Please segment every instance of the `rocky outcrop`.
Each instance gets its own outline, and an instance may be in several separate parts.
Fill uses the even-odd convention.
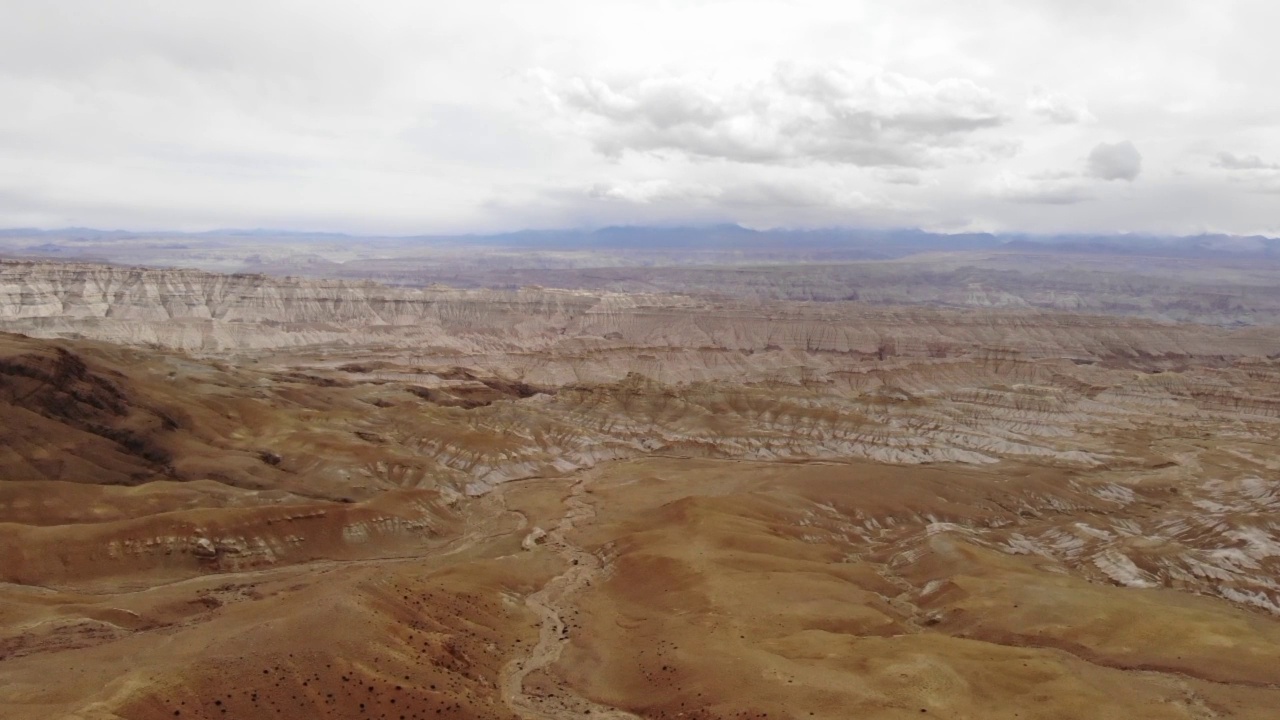
[[[306,561],[319,557],[338,559],[384,554],[396,548],[421,546],[453,523],[453,511],[434,491],[400,491],[367,503],[244,508],[222,514],[204,510],[173,512],[119,521],[86,524],[69,531],[66,526],[38,527],[0,523],[0,546],[7,560],[0,581],[10,583],[59,583],[160,572],[181,576],[211,571],[228,572]]]
[[[513,291],[393,288],[366,281],[334,281],[76,264],[0,262],[0,328],[40,337],[84,337],[136,345],[152,345],[208,353],[316,346],[413,349],[423,357],[464,357],[489,366],[502,365],[530,381],[558,384],[583,379],[616,380],[633,371],[649,374],[657,368],[671,380],[734,378],[805,366],[838,366],[870,360],[945,358],[982,352],[1034,358],[1055,357],[1153,364],[1280,354],[1280,340],[1275,334],[1018,308],[972,311],[834,303],[734,300],[714,301],[677,295],[627,294],[529,288]]]

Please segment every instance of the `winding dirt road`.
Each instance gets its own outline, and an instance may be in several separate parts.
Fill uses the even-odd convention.
[[[573,484],[565,501],[565,513],[555,528],[548,532],[544,543],[563,557],[568,565],[566,571],[552,579],[540,590],[526,598],[526,605],[542,619],[538,643],[525,656],[514,659],[503,667],[500,678],[500,687],[505,701],[512,710],[526,720],[555,720],[588,716],[608,720],[639,720],[639,716],[586,700],[561,683],[552,694],[529,694],[524,687],[525,678],[531,673],[548,667],[558,660],[568,639],[568,626],[564,619],[571,607],[570,598],[603,573],[603,564],[598,557],[569,541],[567,535],[577,523],[594,517],[595,510],[582,496],[591,475],[588,471]]]

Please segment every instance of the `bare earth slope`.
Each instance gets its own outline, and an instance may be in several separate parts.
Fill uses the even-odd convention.
[[[1269,718],[1280,703],[1280,456],[1280,338],[1274,333],[1029,310],[965,311],[548,291],[399,290],[376,285],[49,264],[3,267],[3,328],[47,337],[0,336],[0,716],[20,718],[417,717],[508,718],[620,717]]]

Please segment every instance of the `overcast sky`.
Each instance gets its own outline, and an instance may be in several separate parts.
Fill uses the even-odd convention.
[[[967,230],[1280,233],[1280,41],[1280,1],[1068,0],[837,2],[763,1],[425,2],[0,0],[0,226],[86,226],[157,230],[262,227],[400,233],[489,231],[612,224],[737,222],[751,227],[908,226],[949,232]]]

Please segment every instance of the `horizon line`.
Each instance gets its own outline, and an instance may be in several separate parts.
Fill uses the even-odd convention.
[[[952,232],[907,226],[881,228],[861,226],[786,227],[753,228],[737,223],[710,223],[706,224],[620,224],[551,228],[528,228],[491,232],[364,233],[328,230],[269,227],[238,228],[234,227],[199,230],[104,228],[85,226],[38,227],[0,227],[0,236],[25,233],[48,234],[87,232],[107,234],[202,236],[235,235],[263,235],[328,236],[348,238],[390,239],[445,238],[489,238],[525,234],[591,234],[612,230],[640,230],[661,231],[733,229],[753,234],[785,233],[796,234],[831,232],[870,233],[915,233],[938,237],[971,237],[975,236],[1028,238],[1189,239],[1209,237],[1280,240],[1280,236],[1259,232],[1244,234],[1207,230],[1196,233],[1168,233],[1124,230],[1083,232],[1079,231],[1047,232],[1012,230],[965,230]]]

